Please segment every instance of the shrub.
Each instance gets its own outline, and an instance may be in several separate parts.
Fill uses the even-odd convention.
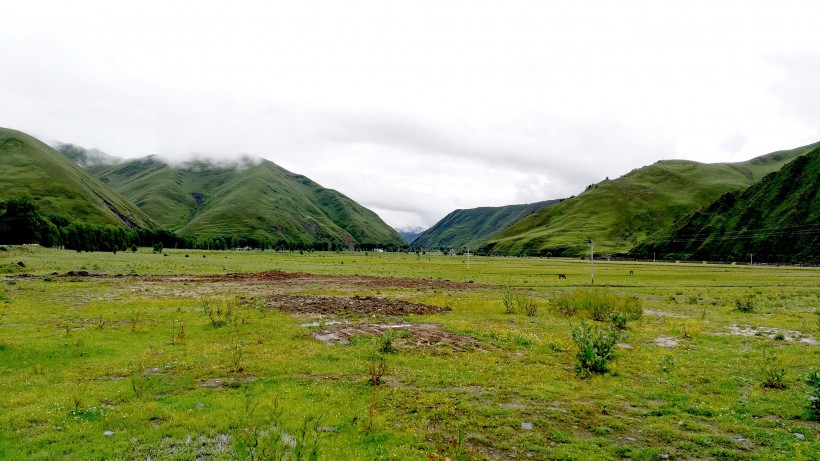
[[[380,353],[389,354],[394,353],[398,351],[392,343],[396,336],[395,330],[393,328],[389,328],[381,334],[380,339],[380,344],[378,350]]]
[[[641,300],[636,296],[619,295],[606,290],[596,289],[560,293],[550,300],[554,310],[563,315],[572,316],[580,312],[585,313],[595,321],[611,321],[617,327],[622,329],[626,327],[626,321],[640,319],[643,312]]]
[[[226,325],[232,320],[236,303],[236,301],[227,301],[225,302],[208,300],[204,300],[202,303],[203,312],[207,315],[213,327],[218,328]]]
[[[777,389],[786,389],[785,374],[785,370],[779,363],[775,352],[771,349],[765,349],[763,353],[764,355],[764,365],[761,371],[762,386],[766,388]]]
[[[505,286],[502,295],[502,300],[504,307],[504,314],[515,314],[515,295],[513,291],[510,286]]]
[[[806,382],[811,389],[809,395],[809,409],[810,415],[813,420],[820,421],[820,372],[814,370],[806,377]]]
[[[573,292],[562,292],[552,298],[550,302],[556,312],[567,317],[571,317],[575,315],[580,308],[580,303],[576,300]]]
[[[528,316],[533,316],[537,315],[537,304],[531,296],[529,292],[522,291],[517,293],[515,297],[516,302],[518,311],[524,313]]]
[[[738,298],[735,301],[736,310],[743,313],[748,313],[753,312],[755,308],[754,301],[752,297],[747,298],[743,299]]]
[[[368,370],[368,381],[370,385],[375,386],[381,384],[381,378],[386,374],[387,368],[386,362],[382,358],[377,361],[372,359],[369,363]]]
[[[582,321],[580,327],[572,331],[572,338],[578,347],[576,370],[581,376],[585,377],[591,374],[601,374],[606,372],[608,363],[616,357],[612,349],[619,338],[618,332],[610,328],[602,329],[594,325],[589,325]]]

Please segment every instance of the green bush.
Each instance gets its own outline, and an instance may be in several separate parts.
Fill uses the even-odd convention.
[[[786,389],[785,374],[785,369],[780,364],[774,351],[770,349],[765,349],[763,353],[764,355],[764,365],[761,370],[762,386],[766,388],[777,389]]]
[[[615,358],[613,348],[620,336],[618,332],[610,328],[602,329],[594,325],[589,325],[582,321],[580,327],[572,331],[572,338],[578,347],[576,370],[581,376],[585,377],[591,374],[601,374],[606,372],[608,363]]]
[[[643,312],[641,300],[636,296],[619,295],[606,290],[596,289],[560,293],[551,299],[553,310],[560,314],[571,317],[582,312],[594,320],[603,322],[610,321],[619,328],[624,329],[627,321],[640,319]]]
[[[736,310],[743,313],[748,313],[753,312],[755,308],[754,301],[752,297],[741,299],[736,299],[735,302]]]
[[[504,314],[513,314],[516,312],[515,307],[515,294],[510,286],[505,286],[503,292],[502,296],[502,300],[504,307]]]
[[[812,419],[820,422],[820,372],[814,370],[806,377],[806,382],[811,389],[809,395],[809,411]]]

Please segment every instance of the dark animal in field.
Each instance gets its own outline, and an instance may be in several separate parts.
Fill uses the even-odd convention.
[[[630,275],[633,275],[634,273],[633,269],[632,271],[631,269],[629,272]]]
[[[23,268],[26,268],[26,266],[22,261],[18,261],[17,265]]]
[[[566,274],[558,274],[558,279],[567,279],[567,278]]]

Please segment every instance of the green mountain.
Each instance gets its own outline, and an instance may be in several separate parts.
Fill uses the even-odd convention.
[[[54,222],[66,222],[101,226],[110,225],[120,227],[158,229],[157,225],[144,213],[119,194],[111,190],[96,178],[41,141],[21,132],[0,127],[0,163],[4,171],[0,178],[0,201],[23,196],[30,197],[40,212]]]
[[[723,261],[740,261],[820,263],[820,146],[803,156],[796,158],[777,172],[767,175],[759,182],[742,192],[732,192],[725,194],[710,205],[689,215],[677,225],[671,235],[664,238],[653,239],[638,246],[631,253],[638,257],[652,257],[653,252],[663,259],[684,259]]]
[[[374,213],[340,193],[323,187],[304,176],[292,173],[267,160],[245,157],[233,165],[219,165],[206,161],[191,161],[174,167],[152,156],[103,167],[96,165],[91,169],[99,179],[128,198],[161,225],[181,236],[203,241],[229,236],[266,242],[273,246],[295,246],[315,248],[331,248],[393,246],[406,245],[397,232],[388,226]]]
[[[483,207],[463,210],[461,209],[453,211],[413,241],[413,246],[418,248],[477,249],[494,235],[516,222],[529,215],[559,202],[559,200],[549,200],[530,204],[512,205],[497,207]]]
[[[615,180],[607,180],[589,187],[581,194],[526,217],[489,240],[479,251],[486,254],[517,254],[567,256],[577,256],[589,253],[588,239],[594,241],[596,253],[607,255],[624,254],[655,233],[668,231],[674,222],[707,205],[726,193],[740,191],[750,186],[767,174],[778,170],[786,163],[820,145],[820,143],[791,150],[772,153],[745,162],[705,164],[691,161],[675,160],[662,161],[633,171]]]

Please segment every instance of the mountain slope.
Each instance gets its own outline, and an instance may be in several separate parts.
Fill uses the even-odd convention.
[[[96,225],[110,225],[156,229],[157,225],[145,214],[119,194],[111,190],[90,174],[44,143],[26,134],[15,130],[0,128],[0,163],[3,167],[3,173],[0,177],[0,201],[16,196],[30,196],[43,214],[51,218],[77,223]]]
[[[732,261],[744,261],[751,257],[754,261],[767,262],[785,262],[820,263],[820,146],[807,154],[792,161],[777,172],[767,175],[759,182],[742,192],[733,192],[725,194],[706,208],[693,213],[679,223],[669,237],[650,241],[635,248],[632,253],[638,257],[651,257],[655,252],[660,258]]]
[[[670,229],[673,223],[695,210],[707,205],[725,193],[743,190],[767,174],[776,171],[786,163],[814,148],[816,144],[787,151],[780,151],[744,162],[707,164],[678,160],[662,161],[633,171],[615,180],[606,180],[590,187],[582,194],[528,216],[497,235],[479,250],[484,253],[579,256],[589,251],[586,241],[593,239],[597,254],[624,254],[653,234]]]
[[[559,199],[528,204],[512,205],[497,207],[483,207],[453,211],[422,234],[413,242],[413,246],[419,248],[477,249],[495,234],[523,218],[544,208],[559,202]]]
[[[130,199],[160,224],[182,236],[202,240],[229,236],[266,241],[275,247],[282,245],[322,248],[393,246],[405,245],[400,236],[374,213],[340,193],[322,187],[308,178],[288,171],[267,160],[244,158],[234,165],[218,165],[205,161],[192,161],[173,167],[152,156],[128,161],[95,171],[101,180]]]

